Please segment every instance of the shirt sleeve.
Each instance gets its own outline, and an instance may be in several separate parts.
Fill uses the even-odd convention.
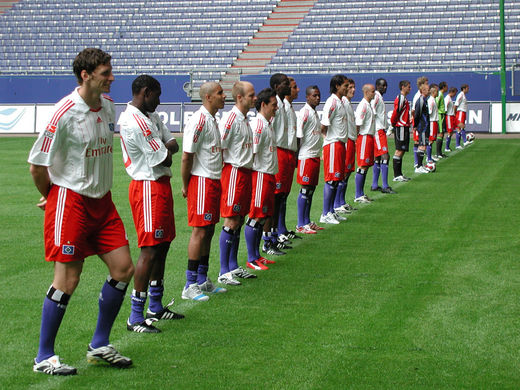
[[[184,129],[183,146],[183,151],[189,153],[196,153],[200,148],[204,134],[204,130],[206,119],[205,115],[202,112],[197,115],[193,115],[190,119],[186,125]]]
[[[330,126],[331,122],[331,121],[334,117],[336,112],[336,102],[332,99],[328,99],[325,104],[323,111],[323,113],[321,123],[324,126]]]
[[[138,114],[133,114],[125,121],[121,122],[121,133],[126,134],[125,141],[126,147],[131,159],[138,156],[132,156],[132,154],[141,154],[144,158],[149,166],[154,167],[162,163],[165,159],[167,155],[167,150],[162,140],[162,127],[158,128],[159,124],[154,121],[146,119]],[[163,122],[159,118],[160,125]]]
[[[305,108],[299,112],[297,118],[297,133],[296,131],[297,138],[303,138],[304,136],[304,130],[308,123],[309,114],[309,110]]]
[[[367,109],[366,103],[362,102],[357,107],[355,114],[355,120],[356,126],[362,126],[365,118],[366,117]]]
[[[221,148],[223,149],[227,149],[229,148],[230,140],[232,139],[233,135],[233,129],[235,121],[233,120],[230,124],[229,121],[230,115],[225,114],[222,118],[219,123],[219,130],[221,137]]]

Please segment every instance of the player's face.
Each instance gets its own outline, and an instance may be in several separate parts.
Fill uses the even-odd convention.
[[[257,99],[256,97],[254,88],[252,84],[248,84],[244,89],[244,97],[243,95],[244,102],[248,110],[254,107]]]
[[[430,90],[430,92],[431,96],[435,98],[436,96],[437,98],[438,93],[438,89],[434,88]]]
[[[350,83],[352,84],[349,84],[346,95],[347,99],[351,100],[354,96],[355,92],[355,83]]]
[[[226,97],[222,88],[219,84],[209,96],[208,94],[208,103],[209,101],[211,107],[214,109],[218,110],[224,108],[225,103],[225,99]]]
[[[91,74],[89,74],[84,70],[82,72],[83,82],[86,87],[100,94],[110,92],[111,84],[115,80],[112,72],[112,67],[110,63],[105,64],[101,64],[97,66]]]
[[[145,108],[147,112],[155,112],[156,109],[160,102],[161,89],[155,91],[147,89],[145,93]]]
[[[321,97],[320,95],[320,91],[317,89],[313,89],[311,94],[307,96],[307,103],[313,108],[317,107],[319,105]]]
[[[344,96],[346,96],[349,84],[348,81],[345,81],[344,83],[339,86],[337,90],[337,94],[340,98]]]
[[[374,98],[375,94],[375,88],[376,87],[372,86],[367,90],[365,98],[369,102]]]
[[[411,84],[406,84],[408,85],[403,86],[402,91],[404,96],[406,96],[410,93],[411,89]]]
[[[275,114],[277,109],[278,109],[276,97],[272,96],[274,97],[271,97],[268,104],[262,103],[262,107],[265,109],[263,111],[265,119],[269,121]]]
[[[294,79],[293,81],[290,81],[290,89],[291,91],[290,96],[292,100],[298,99],[297,98],[300,90],[298,87]]]
[[[422,95],[427,96],[429,91],[429,84],[426,83],[424,84],[420,87],[420,91]]]
[[[277,93],[280,97],[280,95],[285,96],[290,96],[291,92],[291,88],[289,78],[286,76],[283,77],[281,82],[278,86],[277,89]]]
[[[387,84],[386,82],[387,81],[383,82],[379,84],[378,83],[377,89],[382,95],[386,93],[387,89]]]

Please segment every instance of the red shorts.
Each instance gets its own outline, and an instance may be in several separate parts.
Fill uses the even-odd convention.
[[[413,138],[415,144],[419,143],[419,135],[417,129],[414,129],[413,132]]]
[[[368,166],[372,166],[374,163],[374,136],[370,135],[359,135],[356,142],[357,163],[358,167]]]
[[[250,218],[265,218],[273,215],[275,200],[275,176],[269,174],[253,171],[252,176],[252,196],[249,215]]]
[[[320,157],[310,158],[298,160],[297,183],[301,185],[315,186],[318,184],[320,163]]]
[[[189,182],[187,198],[188,208],[188,225],[198,227],[213,225],[219,222],[219,210],[221,189],[220,180],[218,180],[192,175]]]
[[[295,155],[293,151],[286,149],[281,148],[277,148],[278,170],[277,174],[275,176],[276,180],[276,184],[275,193],[286,193],[286,194],[290,192],[294,175],[294,170],[296,166]]]
[[[346,151],[345,144],[342,142],[338,141],[333,143],[325,145],[323,148],[324,168],[324,178],[325,182],[330,181],[340,181],[344,179],[345,163],[345,157]]]
[[[222,217],[244,216],[248,214],[251,201],[251,186],[252,170],[245,168],[238,168],[226,163],[223,168],[222,172],[221,181],[222,190],[220,204],[220,213]]]
[[[347,140],[346,147],[346,152],[345,169],[345,173],[352,172],[356,171],[355,170],[355,161],[356,143],[355,141],[350,139]]]
[[[388,153],[388,147],[387,138],[385,130],[381,129],[377,130],[374,136],[374,153],[375,157],[377,157]]]
[[[439,129],[439,124],[437,121],[433,121],[431,122],[430,123],[430,129],[429,140],[430,142],[434,142],[437,138],[438,133]]]
[[[137,233],[139,248],[146,246],[155,246],[164,242],[171,242],[175,237],[175,223],[173,209],[173,200],[170,182],[170,177],[164,176],[155,181],[150,181],[146,180],[140,181],[132,180],[129,187],[129,200],[132,212],[134,223]]]
[[[105,254],[128,244],[123,224],[112,201],[110,192],[100,199],[86,197],[66,188],[53,185],[47,197],[47,203],[45,209],[44,236],[45,244],[45,261],[68,262],[82,260],[87,257],[96,254]]]
[[[459,124],[465,125],[466,119],[466,112],[462,111],[457,111],[456,114],[456,126],[461,125]]]
[[[448,116],[447,114],[446,119],[446,128],[447,132],[451,134],[454,131],[455,127],[455,116]]]

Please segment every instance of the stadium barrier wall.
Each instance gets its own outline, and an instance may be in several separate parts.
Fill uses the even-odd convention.
[[[36,134],[45,128],[53,113],[54,104],[20,104],[4,105],[0,104],[0,134]],[[501,133],[501,104],[492,102],[468,102],[469,111],[467,117],[467,130],[479,133]],[[175,133],[181,133],[185,123],[189,120],[190,116],[201,106],[197,103],[166,103],[158,106],[156,111],[170,130]],[[520,103],[509,103],[507,107],[507,132],[520,133]],[[126,104],[116,103],[116,123],[121,113],[126,109]],[[387,116],[390,118],[393,106],[392,102],[386,102]],[[231,109],[232,104],[227,104],[216,116],[220,118],[221,113]],[[297,111],[303,107],[304,102],[295,102],[293,106]],[[316,108],[321,118],[324,102]],[[252,111],[248,114],[253,117],[256,113]],[[120,131],[116,125],[116,132]]]

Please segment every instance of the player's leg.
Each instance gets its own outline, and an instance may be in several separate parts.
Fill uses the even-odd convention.
[[[232,285],[240,285],[239,281],[234,279],[230,271],[238,267],[231,268],[230,260],[235,243],[239,238],[237,234],[240,232],[241,220],[241,216],[237,215],[235,216],[225,217],[219,241],[220,253],[220,271],[218,279],[220,283]]]

